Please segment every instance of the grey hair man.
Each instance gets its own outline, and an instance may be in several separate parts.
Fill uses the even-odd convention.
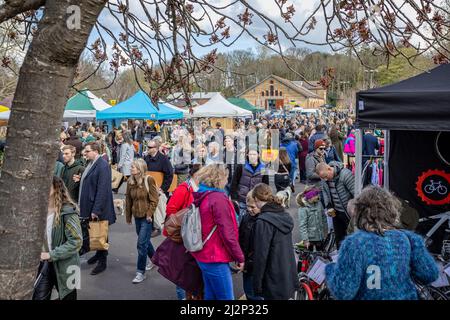
[[[343,164],[339,162],[331,162],[328,164],[322,162],[317,164],[316,168],[316,172],[321,179],[322,201],[329,215],[333,217],[333,225],[338,249],[340,244],[347,234],[347,230],[350,219],[350,215],[347,210],[348,202],[355,196],[355,182],[353,174],[349,169],[345,168]]]

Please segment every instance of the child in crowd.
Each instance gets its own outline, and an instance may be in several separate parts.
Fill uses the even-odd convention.
[[[251,197],[252,191],[250,191],[247,195],[246,199],[247,211],[243,216],[239,228],[239,240],[241,248],[244,254],[245,260],[245,265],[243,273],[243,284],[244,290],[247,300],[261,300],[261,298],[254,295],[253,290],[253,279],[252,275],[253,259],[254,249],[253,240],[254,227],[256,222],[257,216],[261,211],[256,207],[255,200]]]
[[[296,201],[299,207],[298,214],[299,218],[300,238],[301,241],[306,248],[315,249],[319,251],[323,251],[323,243],[328,233],[328,229],[327,218],[325,214],[323,206],[320,200],[320,189],[313,186],[306,186],[305,190],[296,197]]]

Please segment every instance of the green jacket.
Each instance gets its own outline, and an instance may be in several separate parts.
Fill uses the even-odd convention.
[[[298,213],[300,233],[300,241],[322,241],[326,238],[328,231],[328,226],[327,219],[325,214],[324,209],[320,201],[313,204],[309,203],[303,203],[301,207],[299,208]]]
[[[64,182],[65,186],[66,186],[71,197],[74,202],[77,203],[78,201],[80,182],[75,182],[73,181],[73,177],[76,173],[80,175],[84,172],[85,168],[79,160],[76,160],[71,166],[65,165],[64,166],[62,170],[61,169],[60,177]]]
[[[59,223],[53,225],[52,234],[52,247],[49,253],[55,269],[59,292],[60,299],[62,299],[76,287],[70,288],[67,285],[74,285],[74,279],[80,280],[80,259],[78,253],[82,245],[82,232],[78,213],[76,208],[71,205],[64,205],[61,212],[61,218]]]

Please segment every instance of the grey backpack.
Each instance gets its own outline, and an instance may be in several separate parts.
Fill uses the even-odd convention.
[[[197,252],[202,250],[206,242],[210,239],[217,227],[216,224],[203,242],[202,239],[202,230],[201,219],[200,215],[199,208],[192,204],[189,210],[184,214],[182,223],[181,228],[181,234],[183,241],[183,243],[187,251],[192,252]]]

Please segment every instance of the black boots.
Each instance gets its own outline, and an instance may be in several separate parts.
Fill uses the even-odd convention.
[[[107,266],[107,259],[108,251],[97,251],[96,255],[88,260],[88,264],[93,264],[97,261],[97,264],[93,270],[91,271],[91,275],[96,275],[106,270]]]

